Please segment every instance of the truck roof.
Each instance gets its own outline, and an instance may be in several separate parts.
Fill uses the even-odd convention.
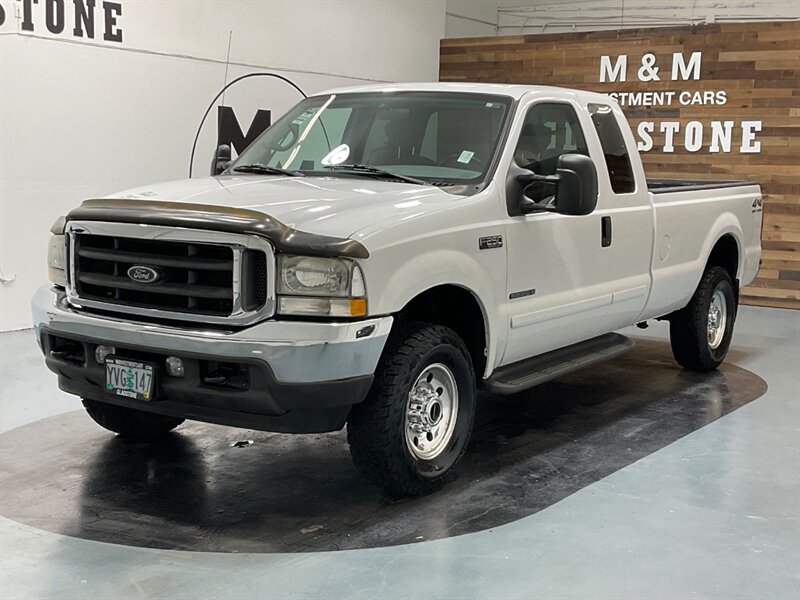
[[[427,83],[384,83],[329,89],[314,95],[322,95],[332,93],[381,93],[410,91],[433,92],[452,92],[503,95],[510,97],[516,100],[527,94],[532,92],[563,97],[572,97],[587,101],[603,102],[616,101],[606,94],[553,86],[524,85],[516,84],[455,82],[455,83],[431,82]]]

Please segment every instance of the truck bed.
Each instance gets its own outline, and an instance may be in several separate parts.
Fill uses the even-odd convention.
[[[748,185],[759,185],[753,181],[725,179],[721,180],[711,179],[647,179],[647,190],[655,194],[666,194],[672,192],[688,192],[696,190],[706,190],[719,188],[738,187]]]
[[[646,179],[648,190],[654,194],[701,190],[757,185],[755,182],[744,180],[695,180],[673,179],[651,179]]]
[[[724,235],[731,235],[738,247],[737,275],[741,285],[747,285],[755,276],[759,265],[762,210],[760,189],[757,183],[745,181],[683,180],[648,179],[647,183],[653,205],[655,225],[652,254],[652,289],[642,320],[669,313],[684,306],[696,288],[714,244]]]

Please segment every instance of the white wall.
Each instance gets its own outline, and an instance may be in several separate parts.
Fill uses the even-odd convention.
[[[116,24],[122,29],[123,43],[104,41],[102,8],[98,12],[96,39],[90,41],[73,37],[72,0],[65,0],[65,32],[52,35],[45,26],[44,1],[32,5],[34,32],[22,32],[16,13],[22,6],[18,0],[0,0],[6,16],[0,34],[0,268],[4,277],[16,276],[14,282],[0,285],[0,331],[30,326],[29,301],[36,288],[46,281],[46,246],[50,224],[84,199],[155,181],[186,177],[190,148],[202,114],[224,82],[229,31],[233,32],[228,80],[251,71],[279,71],[308,92],[368,81],[429,81],[438,79],[438,46],[445,29],[444,0],[290,1],[118,0],[124,9]],[[257,108],[272,109],[273,120],[301,98],[291,87],[266,79],[258,79],[230,90],[225,103],[234,106],[242,128],[247,128]],[[199,144],[194,175],[206,175],[215,139],[213,112]]]
[[[676,26],[721,22],[743,22],[763,20],[800,19],[800,0],[690,0],[667,2],[660,0],[499,0],[498,30],[500,35],[509,35],[587,31],[610,29]]]
[[[497,36],[498,0],[447,0],[446,7],[446,37],[449,38]]]

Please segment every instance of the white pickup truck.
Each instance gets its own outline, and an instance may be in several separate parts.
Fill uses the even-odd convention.
[[[633,342],[612,331],[650,319],[668,319],[675,360],[688,370],[714,370],[727,354],[737,310],[738,289],[755,277],[760,260],[761,193],[752,182],[647,180],[629,127],[617,104],[604,95],[545,86],[435,84],[352,87],[323,93],[302,100],[230,164],[215,162],[212,177],[159,184],[84,202],[54,225],[48,259],[51,284],[40,289],[33,300],[34,321],[41,349],[62,390],[80,396],[91,418],[120,435],[145,438],[168,433],[186,418],[259,430],[295,433],[337,431],[345,426],[354,463],[367,478],[396,494],[421,494],[437,488],[450,474],[468,445],[479,388],[506,395],[628,351]]]

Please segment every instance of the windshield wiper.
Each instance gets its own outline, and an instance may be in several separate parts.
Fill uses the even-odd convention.
[[[427,181],[403,175],[398,174],[373,166],[361,164],[338,164],[336,165],[325,165],[325,169],[347,171],[359,175],[363,175],[376,177],[388,180],[393,179],[415,184],[420,185],[434,185]]]
[[[304,176],[303,172],[286,169],[279,167],[273,167],[265,165],[261,163],[252,163],[254,164],[236,166],[232,170],[236,172],[263,174],[279,174],[296,177],[299,176]]]

